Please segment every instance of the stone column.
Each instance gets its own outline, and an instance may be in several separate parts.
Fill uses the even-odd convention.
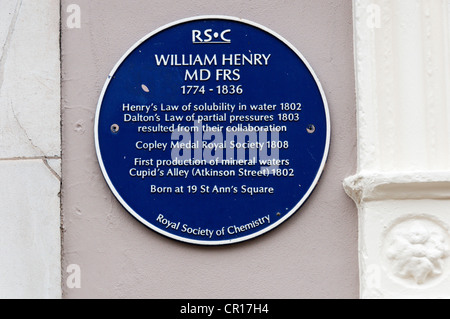
[[[61,298],[60,193],[61,156],[60,152],[60,60],[59,55],[60,5],[58,0],[0,0],[0,7],[0,221],[0,298]]]
[[[344,189],[355,201],[359,209],[359,242],[361,298],[450,298],[450,112],[450,0],[354,0],[355,55],[357,90],[358,136],[358,173],[344,181]]]

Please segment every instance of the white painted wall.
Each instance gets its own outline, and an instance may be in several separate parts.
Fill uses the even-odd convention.
[[[60,7],[58,0],[0,0],[0,214],[0,298],[61,298],[60,235],[60,181],[61,177],[60,124],[60,83],[59,28]]]
[[[359,241],[361,298],[450,298],[450,215],[448,209],[450,201],[450,55],[449,0],[354,0],[355,54],[356,70],[358,120],[358,174],[345,180],[344,185],[348,194],[355,200],[359,209]]]

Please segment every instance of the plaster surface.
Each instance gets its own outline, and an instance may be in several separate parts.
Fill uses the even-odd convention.
[[[59,33],[60,12],[59,3],[53,0],[34,1],[24,0],[1,0],[0,5],[0,211],[1,222],[0,227],[0,298],[61,298],[61,280],[60,199],[61,166],[60,111],[60,60]]]
[[[448,149],[450,135],[448,111],[450,93],[449,88],[449,16],[450,0],[354,0],[355,58],[357,85],[358,139],[358,174],[345,180],[344,187],[357,204],[359,211],[359,234],[361,298],[449,298],[449,222],[448,208],[449,204],[450,156]]]
[[[0,256],[0,267],[2,274],[0,281],[0,298],[60,298],[61,294],[60,257],[60,220],[59,216],[60,204],[59,192],[60,188],[60,180],[54,171],[50,170],[43,159],[31,159],[29,160],[0,160],[0,180],[8,182],[8,186],[2,185],[0,195],[0,216],[2,220],[0,227]]]
[[[342,189],[342,182],[345,177],[354,174],[356,169],[356,132],[353,58],[352,7],[349,0],[229,1],[128,0],[76,0],[81,10],[81,28],[69,28],[65,22],[69,15],[65,9],[74,1],[62,0],[62,58],[63,170],[62,202],[64,230],[63,235],[63,296],[68,299],[75,298],[359,298],[359,284],[357,238],[357,213],[355,205]],[[332,128],[332,140],[329,159],[317,188],[303,207],[289,220],[273,231],[252,241],[225,247],[201,247],[180,243],[156,234],[138,222],[123,209],[110,191],[102,176],[95,153],[93,131],[96,106],[107,75],[122,56],[136,41],[161,26],[179,19],[206,14],[216,14],[240,17],[262,24],[283,36],[301,51],[315,71],[322,84],[329,103]],[[68,276],[66,269],[73,264],[80,265],[81,288],[69,288],[64,284]]]
[[[23,1],[2,1],[0,8],[0,109],[1,115],[0,120],[0,158],[7,158],[46,156],[51,157],[60,156],[60,77],[59,40],[59,13],[58,6],[52,1],[44,1],[39,4]]]
[[[361,298],[369,299],[448,299],[448,289],[450,282],[449,259],[450,255],[449,242],[449,231],[448,200],[424,199],[405,199],[401,200],[377,201],[365,202],[360,212],[361,225],[360,232],[360,246],[363,253],[360,260],[362,273],[361,282]]]

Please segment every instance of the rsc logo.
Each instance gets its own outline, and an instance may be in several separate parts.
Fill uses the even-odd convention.
[[[208,29],[203,31],[197,30],[192,30],[192,43],[195,44],[230,44],[231,40],[230,39],[226,37],[229,32],[230,34],[231,30],[232,29],[228,29],[221,32],[215,32],[214,33],[212,29]]]

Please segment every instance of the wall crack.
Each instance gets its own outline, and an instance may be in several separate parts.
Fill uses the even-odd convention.
[[[2,49],[2,53],[0,59],[0,91],[2,87],[3,86],[4,78],[5,66],[7,59],[12,38],[13,35],[15,30],[16,25],[22,4],[23,0],[20,0],[17,5],[10,25],[8,29],[8,31],[6,39]]]

